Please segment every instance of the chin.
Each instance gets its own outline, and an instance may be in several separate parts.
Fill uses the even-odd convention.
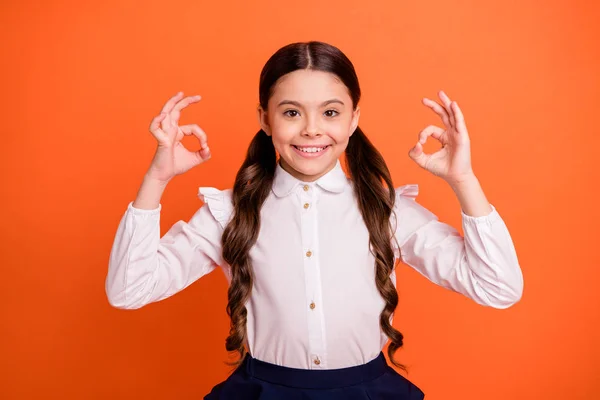
[[[326,167],[327,166],[317,165],[310,166],[304,165],[294,165],[293,168],[299,173],[308,177],[320,175],[321,173],[325,171]]]
[[[305,176],[307,181],[313,177],[322,176],[335,162],[331,157],[320,159],[310,160],[312,159],[298,159],[297,157],[293,157],[291,163],[286,160],[287,164],[296,172]]]

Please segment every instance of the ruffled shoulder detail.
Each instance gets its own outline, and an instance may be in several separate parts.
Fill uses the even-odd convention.
[[[204,203],[208,205],[210,212],[223,228],[225,228],[233,214],[234,209],[232,201],[232,189],[220,190],[213,187],[199,187],[198,196]]]
[[[395,189],[396,197],[396,199],[399,199],[401,195],[402,196],[410,199],[415,200],[418,194],[419,189],[418,184],[406,184],[408,185],[399,186],[399,187]]]

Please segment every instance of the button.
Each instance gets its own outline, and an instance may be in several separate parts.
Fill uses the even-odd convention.
[[[311,302],[310,307],[312,309],[314,309],[316,306],[314,302]]]
[[[305,203],[304,206],[305,209],[308,209],[309,207],[309,203]]]
[[[310,250],[306,252],[306,256],[309,257],[313,256],[312,255],[312,253]]]
[[[314,364],[316,365],[320,365],[321,362],[320,361],[318,357],[314,360]]]
[[[309,190],[309,186],[308,185],[304,185],[303,188],[304,191],[308,191]]]

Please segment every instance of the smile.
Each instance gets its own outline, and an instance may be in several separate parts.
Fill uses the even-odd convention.
[[[302,152],[307,153],[318,153],[330,147],[330,145],[329,145],[322,147],[299,147],[292,145],[294,148]]]
[[[317,158],[322,156],[327,153],[327,149],[329,149],[332,145],[308,147],[300,147],[292,145],[295,153],[301,157],[306,158]]]

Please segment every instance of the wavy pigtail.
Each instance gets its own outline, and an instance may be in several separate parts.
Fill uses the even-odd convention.
[[[250,296],[253,285],[253,271],[249,254],[250,250],[257,240],[260,228],[260,210],[272,187],[276,165],[276,154],[271,138],[261,129],[251,141],[245,160],[236,176],[232,197],[234,209],[232,219],[225,229],[222,236],[222,248],[223,258],[231,268],[231,283],[228,290],[227,312],[231,320],[229,335],[226,340],[226,350],[233,352],[237,351],[240,355],[240,359],[231,365],[238,366],[248,351],[245,346],[247,337],[247,310],[245,305]]]
[[[390,218],[392,214],[395,201],[395,192],[389,171],[381,154],[369,140],[359,127],[350,138],[346,151],[346,164],[354,184],[355,191],[363,218],[369,231],[370,247],[376,261],[375,282],[378,290],[385,302],[385,306],[380,315],[380,325],[383,332],[389,337],[391,342],[388,347],[388,356],[393,365],[407,372],[406,367],[395,360],[394,354],[403,344],[403,335],[391,325],[390,319],[398,304],[398,295],[390,277],[395,264],[395,258],[392,246],[393,235],[390,225]]]

